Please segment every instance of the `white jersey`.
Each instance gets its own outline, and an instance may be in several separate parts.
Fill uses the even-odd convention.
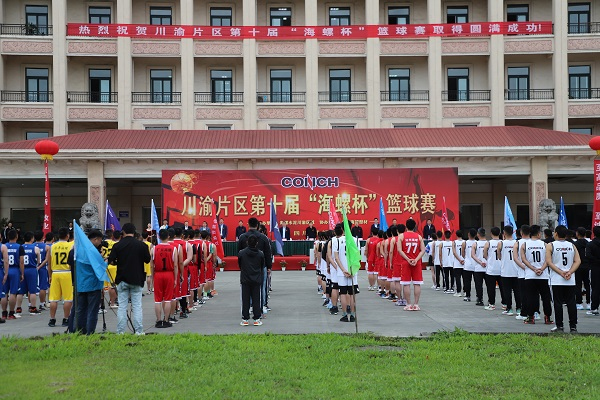
[[[472,258],[472,252],[471,254],[472,249],[476,242],[475,240],[467,240],[465,243],[465,259],[464,270],[467,271],[471,271],[471,272],[475,270],[475,266],[474,265],[475,261]]]
[[[474,243],[475,249],[475,254],[477,258],[481,261],[485,261],[484,254],[484,249],[487,242],[486,240],[479,240]],[[475,272],[486,272],[486,267],[483,266],[474,260],[473,259],[474,271]]]
[[[570,270],[574,262],[575,248],[573,244],[564,240],[556,241],[551,243],[552,249],[552,263],[561,270],[566,272]],[[570,279],[566,280],[560,275],[553,270],[549,268],[550,284],[553,286],[575,286],[575,274],[572,274]]]
[[[489,241],[486,274],[496,276],[501,276],[501,261],[499,255],[498,246],[501,240],[496,239],[492,239]]]
[[[525,253],[526,259],[529,263],[531,265],[536,268],[542,268],[545,263],[546,250],[544,241],[537,239],[539,240],[529,240],[524,244],[525,248]],[[548,280],[549,276],[547,267],[539,277],[534,271],[527,267],[525,271],[525,280],[532,279]]]
[[[454,264],[453,245],[452,241],[447,240],[442,242],[441,241],[442,256],[441,265],[444,267],[453,267]]]
[[[340,236],[342,237],[332,239],[332,251],[334,254],[337,253],[340,261],[345,271],[348,271],[348,264],[346,252],[346,240],[345,236]],[[340,286],[350,286],[357,283],[357,276],[350,278],[345,277],[343,272],[341,268],[337,270],[337,281]],[[353,238],[357,242],[357,246],[359,242],[357,238]]]
[[[442,241],[438,240],[434,242],[435,246],[434,247],[434,265],[438,266],[441,265],[441,261],[439,255],[440,249],[442,245]]]
[[[501,277],[513,277],[515,278],[519,276],[519,271],[521,268],[515,263],[514,258],[514,245],[516,241],[511,239],[511,240],[502,240],[501,263]]]
[[[461,261],[464,260],[461,253],[462,253],[462,245],[465,241],[461,239],[458,239],[453,242],[454,244],[455,250],[458,257],[454,257],[454,263],[453,267],[462,269],[463,268],[463,264],[461,264]]]
[[[526,238],[522,238],[518,240],[518,246],[516,254],[514,254],[515,259],[520,260],[521,260],[520,254],[520,250],[523,245],[531,239]],[[524,279],[525,277],[525,271],[521,267],[517,265],[518,273],[518,278],[520,279]]]

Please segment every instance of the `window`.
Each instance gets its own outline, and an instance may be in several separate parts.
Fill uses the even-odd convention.
[[[46,138],[50,137],[48,132],[42,132],[35,131],[31,132],[26,132],[26,140],[32,140]]]
[[[292,86],[292,70],[276,70],[274,69],[270,71],[270,88],[271,102],[291,102]]]
[[[145,126],[144,129],[147,130],[158,130],[162,131],[165,130],[169,130],[169,126],[167,125],[154,125],[150,126]]]
[[[464,23],[468,23],[468,6],[449,6],[447,9],[447,23],[454,24]]]
[[[211,102],[217,103],[233,102],[232,89],[232,70],[211,70]]]
[[[388,25],[400,25],[409,24],[410,20],[409,15],[410,15],[410,11],[409,7],[388,7]]]
[[[529,21],[529,5],[524,5],[509,4],[507,7],[507,22],[522,22]]]
[[[294,125],[269,125],[269,129],[272,130],[294,130]]]
[[[402,129],[417,128],[418,126],[418,124],[395,124],[395,122],[392,126],[393,128]]]
[[[524,224],[530,224],[529,217],[529,206],[528,204],[526,205],[517,205],[516,208],[516,215],[514,216],[516,220],[517,227],[519,227],[523,225]]]
[[[331,129],[354,129],[355,127],[355,125],[353,124],[332,124],[331,127]]]
[[[329,26],[344,26],[351,25],[350,20],[350,7],[329,7]]]
[[[530,98],[529,93],[529,67],[508,67],[507,71],[508,81],[507,87],[508,93],[507,100],[527,100]]]
[[[27,102],[49,102],[49,70],[46,68],[26,68],[26,84]]]
[[[479,123],[456,123],[452,125],[454,126],[452,127],[459,128],[474,128],[479,127]]]
[[[447,74],[448,72],[448,101],[469,101],[469,68],[449,68]]]
[[[172,70],[151,70],[150,74],[151,80],[151,101],[155,103],[168,103],[172,102]]]
[[[111,11],[110,7],[89,7],[88,11],[89,17],[89,24],[111,24]]]
[[[351,71],[348,69],[333,69],[329,71],[329,102],[347,102],[351,101]]]
[[[569,97],[572,99],[587,99],[591,98],[591,90],[590,86],[591,76],[591,66],[569,66]]]
[[[585,33],[590,33],[590,3],[569,3],[568,6],[568,33],[572,34]]]
[[[569,128],[569,132],[574,133],[589,135],[593,134],[592,133],[592,128],[590,127],[575,127],[573,128]]]
[[[172,7],[150,7],[150,25],[172,25]]]
[[[207,128],[207,130],[231,130],[233,126],[229,125],[208,125]]]
[[[232,26],[232,8],[214,7],[210,7],[210,22],[211,26]]]
[[[389,69],[388,73],[389,85],[389,101],[410,101],[410,69],[406,68],[397,68],[393,69]]]
[[[26,7],[26,27],[25,27],[27,35],[48,35],[48,6],[35,6],[31,5]]]
[[[291,20],[292,12],[291,8],[287,7],[281,7],[277,8],[270,8],[270,26],[291,26]]]
[[[89,69],[89,82],[90,102],[111,103],[111,70],[107,69]]]

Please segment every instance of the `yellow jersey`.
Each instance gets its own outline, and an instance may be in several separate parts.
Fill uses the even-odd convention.
[[[103,246],[101,250],[102,251],[102,255],[105,260],[110,256],[111,252],[113,247],[116,242],[112,240],[108,239],[104,241],[109,245],[105,247]]]
[[[70,268],[67,262],[69,253],[72,248],[73,248],[74,242],[59,241],[54,243],[51,247],[51,258],[50,262],[52,271],[69,271]]]

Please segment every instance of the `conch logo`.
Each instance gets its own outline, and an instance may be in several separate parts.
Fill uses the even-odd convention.
[[[325,177],[321,176],[317,177],[313,177],[309,175],[302,177],[301,176],[295,177],[283,177],[281,180],[281,184],[283,188],[307,188],[311,189],[318,188],[335,188],[339,187],[339,177]]]

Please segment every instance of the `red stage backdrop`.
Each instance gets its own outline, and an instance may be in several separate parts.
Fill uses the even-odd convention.
[[[255,217],[269,225],[269,201],[273,198],[279,223],[287,221],[293,239],[305,239],[305,229],[312,220],[319,231],[328,229],[328,213],[331,199],[339,212],[346,205],[349,219],[363,228],[364,237],[368,236],[373,219],[379,217],[379,198],[382,198],[389,225],[395,217],[398,223],[403,223],[410,217],[416,220],[419,232],[425,224],[427,218],[431,218],[438,229],[442,229],[443,199],[445,195],[449,223],[453,231],[458,229],[458,184],[457,169],[449,168],[430,169],[281,170],[220,171],[212,170],[162,170],[162,204],[163,216],[170,224],[188,222],[196,228],[206,221],[210,224],[211,205],[214,200],[218,202],[218,213],[229,227],[228,240],[235,240],[235,229],[240,219],[246,224],[249,217]]]

